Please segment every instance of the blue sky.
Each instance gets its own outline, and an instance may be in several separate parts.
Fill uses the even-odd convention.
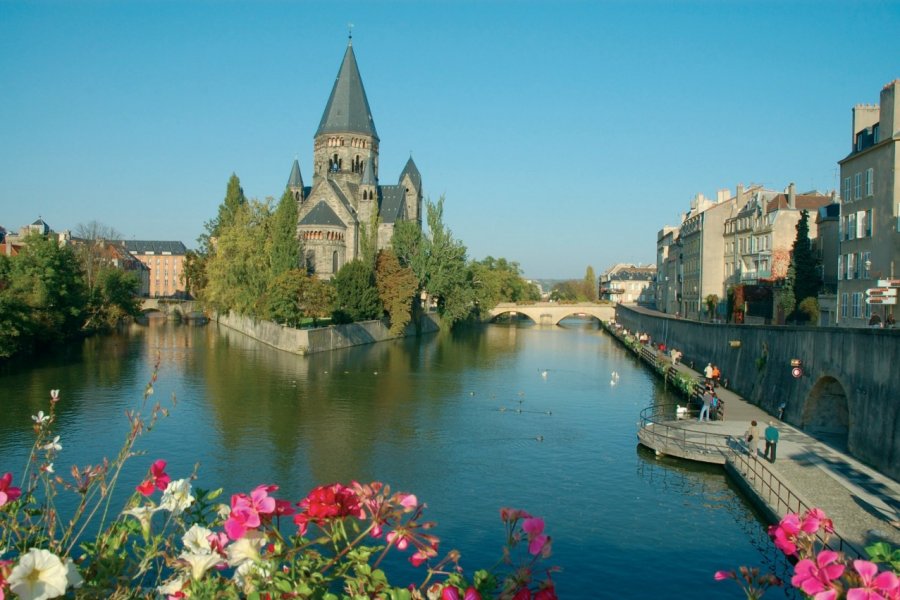
[[[589,263],[599,272],[619,261],[653,263],[657,230],[677,222],[693,195],[756,182],[779,190],[794,181],[800,190],[835,188],[838,161],[849,152],[851,107],[858,103],[877,103],[881,86],[900,76],[900,2],[857,2],[574,2],[386,2],[192,2],[110,1],[0,2],[0,225],[14,230],[40,216],[58,231],[97,219],[134,239],[181,240],[191,247],[223,198],[230,173],[237,173],[249,198],[280,197],[295,156],[310,182],[313,139],[347,43],[347,23],[353,23],[353,44],[379,136],[381,183],[394,183],[411,151],[422,174],[426,194],[434,200],[445,194],[445,222],[476,259],[490,255],[520,262],[527,277],[582,277]]]

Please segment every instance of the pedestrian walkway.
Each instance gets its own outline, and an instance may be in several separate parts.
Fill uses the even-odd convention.
[[[716,391],[725,405],[725,420],[698,423],[695,411],[687,419],[666,423],[669,427],[679,427],[691,433],[684,435],[687,441],[696,440],[704,434],[715,434],[732,450],[747,452],[742,439],[752,420],[756,420],[761,437],[769,421],[774,422],[780,433],[776,463],[770,464],[763,457],[764,440],[760,440],[758,460],[782,482],[807,506],[821,508],[834,522],[837,533],[847,542],[860,550],[874,542],[883,541],[900,548],[900,483],[868,467],[852,457],[845,451],[779,420],[731,391],[720,386]],[[688,366],[680,364],[675,367],[679,373],[700,380],[701,374]],[[700,460],[715,453],[706,448],[697,457],[687,452],[683,457]],[[745,479],[748,485],[754,485],[753,475],[736,468],[736,473]],[[653,443],[653,436],[644,436],[640,443],[648,446]],[[653,350],[654,356],[666,360],[667,356]],[[705,460],[705,462],[724,462],[724,460]],[[786,511],[776,510],[780,518]],[[622,337],[616,331],[609,331],[617,337]]]

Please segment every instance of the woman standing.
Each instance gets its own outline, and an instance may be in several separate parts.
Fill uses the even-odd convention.
[[[745,439],[747,443],[750,456],[755,459],[757,457],[759,433],[756,420],[752,420],[750,426],[745,434]]]

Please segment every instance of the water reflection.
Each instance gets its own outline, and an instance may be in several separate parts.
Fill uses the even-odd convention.
[[[386,481],[427,501],[445,547],[461,549],[466,567],[492,564],[498,557],[502,532],[497,509],[517,505],[545,517],[554,542],[554,562],[565,569],[557,578],[562,598],[735,597],[735,589],[711,580],[714,570],[764,562],[770,551],[757,516],[727,483],[720,469],[690,467],[635,450],[637,413],[650,402],[673,402],[666,388],[590,320],[569,320],[561,327],[494,325],[301,357],[274,350],[225,328],[180,326],[156,322],[115,335],[87,340],[77,353],[35,362],[30,368],[0,373],[4,410],[0,417],[0,470],[17,470],[31,442],[30,415],[45,407],[49,388],[64,388],[58,429],[65,447],[59,464],[88,464],[117,448],[124,432],[123,409],[135,407],[157,359],[161,368],[154,398],[178,401],[174,411],[141,444],[148,454],[135,458],[121,485],[127,494],[153,459],[166,458],[172,476],[184,476],[200,463],[200,484],[207,488],[224,487],[227,494],[247,490],[259,483],[279,483],[283,497],[297,500],[315,485],[336,481]],[[622,376],[615,386],[609,385],[612,370]]]

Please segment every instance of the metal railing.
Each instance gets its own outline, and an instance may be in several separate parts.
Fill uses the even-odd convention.
[[[639,426],[644,435],[653,437],[662,451],[674,447],[686,453],[709,455],[720,454],[725,460],[730,447],[731,435],[671,424],[678,421],[677,409],[681,405],[667,403],[646,408],[641,411]],[[686,413],[687,418],[693,418],[689,407],[683,407],[688,409]]]
[[[763,460],[751,458],[748,454],[744,454],[742,444],[737,443],[731,446],[732,451],[726,459],[741,475],[749,486],[754,490],[776,515],[784,515],[791,513],[802,515],[812,508],[795,493]],[[830,534],[827,539],[820,531],[817,536],[823,548],[842,552],[849,558],[868,558],[866,554],[845,540],[837,533]]]

